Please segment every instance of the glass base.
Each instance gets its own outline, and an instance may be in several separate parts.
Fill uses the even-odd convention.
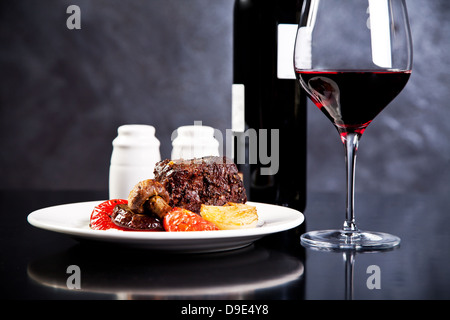
[[[301,242],[303,246],[317,249],[328,250],[357,250],[361,251],[380,250],[392,249],[400,244],[400,238],[390,234],[380,232],[364,231],[347,232],[342,230],[321,230],[319,231],[313,231],[306,233],[301,236]]]

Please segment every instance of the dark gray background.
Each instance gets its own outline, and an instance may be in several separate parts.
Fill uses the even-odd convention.
[[[113,140],[118,126],[129,123],[141,123],[155,126],[163,158],[170,156],[172,132],[179,126],[193,124],[196,119],[223,131],[231,126],[232,42],[232,16],[233,0],[98,0],[46,1],[2,0],[0,4],[0,178],[0,188],[59,189],[83,189],[106,190],[108,186],[108,172]],[[361,140],[357,168],[357,190],[367,192],[439,193],[450,194],[450,67],[450,2],[446,0],[407,0],[414,43],[414,64],[412,76],[405,89],[371,124]],[[336,191],[345,188],[344,152],[335,129],[316,107],[308,104],[308,191]],[[67,6],[75,4],[81,7],[81,30],[67,30]]]

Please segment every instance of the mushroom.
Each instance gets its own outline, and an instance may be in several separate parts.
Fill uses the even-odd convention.
[[[128,205],[130,209],[134,212],[138,214],[144,214],[147,210],[155,214],[162,219],[172,208],[168,204],[170,198],[169,194],[162,185],[158,182],[152,179],[148,179],[139,182],[131,191],[128,197]]]
[[[161,231],[165,231],[162,223],[157,217],[153,215],[139,214],[134,213],[126,204],[119,204],[114,207],[111,217],[113,223],[118,226],[129,229],[136,230]]]

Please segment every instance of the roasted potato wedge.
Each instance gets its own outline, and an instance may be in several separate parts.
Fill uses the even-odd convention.
[[[244,204],[230,202],[222,206],[201,205],[200,215],[206,220],[216,225],[219,229],[224,230],[239,229],[252,228],[256,227],[258,220],[257,210],[255,206]]]

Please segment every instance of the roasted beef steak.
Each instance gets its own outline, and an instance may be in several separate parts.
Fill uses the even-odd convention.
[[[198,213],[200,212],[201,204],[210,205],[223,205],[228,202],[245,203],[247,198],[244,186],[237,169],[236,165],[229,159],[225,157],[206,157],[190,160],[164,160],[157,163],[154,170],[155,180],[162,184],[169,193],[170,197],[169,205],[173,207],[180,207]]]

